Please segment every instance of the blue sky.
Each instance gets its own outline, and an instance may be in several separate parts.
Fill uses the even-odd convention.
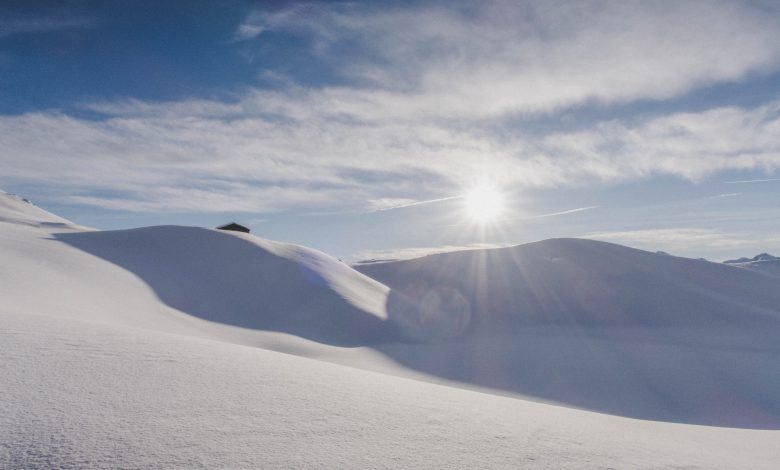
[[[553,237],[589,237],[687,256],[721,259],[780,249],[780,9],[775,2],[322,2],[2,2],[0,21],[0,188],[32,199],[45,208],[83,224],[106,229],[170,223],[211,226],[236,219],[261,236],[308,245],[346,259],[407,256],[463,247],[515,244]],[[463,210],[463,194],[482,181],[499,188],[506,200],[503,218],[485,227],[474,223]]]

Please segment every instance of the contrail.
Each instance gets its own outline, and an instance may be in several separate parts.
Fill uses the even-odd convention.
[[[376,209],[367,212],[375,212],[379,212],[399,209],[428,204],[463,198],[463,196],[451,196],[449,197],[439,198],[430,200],[416,201],[398,205]]]
[[[552,213],[536,215],[527,217],[524,219],[530,219],[548,217],[563,215],[580,212],[595,209],[600,206],[586,206],[588,207],[583,207]]]
[[[780,178],[770,178],[766,179],[763,179],[745,180],[727,181],[724,183],[729,184],[737,184],[750,183],[769,182],[773,182],[780,181]]]

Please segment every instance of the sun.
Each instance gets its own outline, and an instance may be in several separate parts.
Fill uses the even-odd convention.
[[[488,183],[482,183],[469,190],[464,196],[465,209],[469,218],[480,225],[484,225],[495,222],[501,217],[504,211],[504,196],[495,186]]]

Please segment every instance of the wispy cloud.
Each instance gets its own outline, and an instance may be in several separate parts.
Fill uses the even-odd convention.
[[[353,256],[352,262],[362,262],[378,260],[392,260],[411,259],[434,254],[443,253],[466,250],[502,248],[510,245],[507,244],[485,243],[473,243],[475,244],[457,245],[444,245],[432,247],[414,247],[383,250],[367,250],[359,252]]]
[[[0,38],[20,34],[42,33],[68,29],[85,28],[94,26],[96,20],[85,17],[71,16],[73,17],[50,17],[28,18],[0,18]]]
[[[263,116],[261,110],[240,118],[217,114],[199,116],[201,106],[196,103],[175,103],[169,108],[161,104],[159,113],[134,112],[100,121],[82,120],[56,113],[38,113],[0,117],[0,160],[4,168],[1,181],[30,181],[76,195],[72,202],[129,210],[152,211],[221,211],[226,210],[273,211],[294,207],[311,209],[324,207],[360,210],[371,208],[368,201],[386,198],[402,199],[395,194],[419,195],[421,187],[434,185],[454,174],[457,168],[470,167],[469,158],[489,145],[473,136],[428,126],[409,126],[394,124],[370,125],[332,120],[328,114],[310,113],[303,121],[286,114],[287,120]],[[441,171],[449,163],[452,171]],[[197,109],[193,114],[187,110],[191,106]]]
[[[243,23],[239,25],[235,32],[233,40],[236,41],[243,41],[247,40],[252,39],[260,35],[266,28],[259,24],[254,24],[250,22],[248,23]]]
[[[778,16],[766,11],[772,6],[720,1],[690,1],[659,4],[648,2],[525,2],[449,2],[446,8],[428,5],[386,8],[357,3],[301,4],[275,12],[253,12],[239,28],[237,34],[249,27],[299,34],[310,39],[315,54],[349,80],[358,80],[370,89],[384,91],[363,97],[384,115],[392,111],[404,116],[483,116],[514,112],[543,112],[593,101],[612,103],[645,98],[660,99],[672,97],[704,84],[738,80],[751,73],[775,69],[780,62],[780,38]]]
[[[569,162],[574,173],[581,171],[583,166],[604,179],[640,178],[656,174],[669,174],[695,180],[723,170],[759,170],[770,171],[780,166],[780,100],[754,108],[724,107],[693,113],[677,113],[642,121],[610,121],[579,132],[549,134],[538,142],[538,152],[550,159],[556,156],[557,163]],[[567,167],[561,166],[560,170],[564,173]],[[562,177],[574,177],[565,173]]]
[[[685,250],[711,248],[717,249],[755,246],[757,240],[720,232],[712,229],[694,228],[671,228],[667,229],[657,229],[599,232],[585,234],[584,237],[609,241],[614,241],[625,244],[643,247],[653,250],[661,249],[674,250]]]

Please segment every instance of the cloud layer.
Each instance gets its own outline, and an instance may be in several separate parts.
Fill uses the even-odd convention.
[[[432,6],[376,8],[352,4],[300,5],[274,12],[254,12],[237,28],[232,39],[249,48],[272,32],[305,38],[311,54],[340,78],[333,83],[305,87],[291,82],[274,90],[250,88],[232,102],[201,100],[154,103],[134,101],[87,103],[83,109],[96,116],[87,119],[54,110],[0,117],[0,184],[36,184],[64,202],[144,212],[277,211],[297,208],[316,209],[379,210],[456,196],[475,178],[487,176],[507,186],[529,188],[621,181],[663,174],[695,180],[728,169],[775,171],[780,165],[780,100],[753,107],[721,107],[698,112],[628,116],[569,131],[529,131],[523,123],[573,107],[669,99],[706,84],[742,80],[754,74],[778,69],[780,62],[780,26],[777,12],[762,4],[692,2],[579,2],[552,6],[547,2],[479,2],[446,9]]]
[[[688,250],[692,247],[696,247],[700,250],[713,249],[745,248],[757,245],[755,237],[749,237],[719,231],[711,229],[693,228],[670,228],[668,229],[655,229],[590,233],[585,236],[589,238],[597,239],[653,249],[660,247],[672,250]],[[779,237],[765,237],[760,243],[777,243]]]
[[[663,2],[603,2],[496,1],[448,3],[446,8],[435,6],[378,9],[354,4],[330,5],[300,5],[280,12],[252,14],[238,31],[279,31],[307,34],[319,57],[340,69],[342,76],[361,81],[372,93],[361,96],[361,101],[385,116],[414,117],[427,116],[475,118],[511,112],[544,112],[589,102],[615,103],[640,99],[665,99],[702,85],[742,79],[750,73],[775,69],[780,59],[777,9],[764,5],[711,1]]]
[[[473,176],[487,173],[507,185],[530,188],[625,180],[663,174],[695,179],[728,169],[758,169],[769,171],[780,168],[780,101],[751,109],[728,107],[697,113],[681,113],[635,122],[605,122],[577,132],[505,137],[482,127],[462,129],[429,123],[425,125],[384,120],[368,123],[340,118],[314,104],[305,115],[276,111],[272,101],[254,95],[244,105],[255,110],[240,117],[201,113],[196,110],[218,103],[189,103],[196,111],[190,112],[186,103],[157,105],[155,111],[131,112],[101,120],[83,120],[52,112],[0,117],[0,161],[3,167],[2,181],[37,183],[68,194],[70,202],[118,209],[148,211],[241,211],[260,212],[302,207],[315,208],[352,206],[353,210],[374,209],[457,195]]]

